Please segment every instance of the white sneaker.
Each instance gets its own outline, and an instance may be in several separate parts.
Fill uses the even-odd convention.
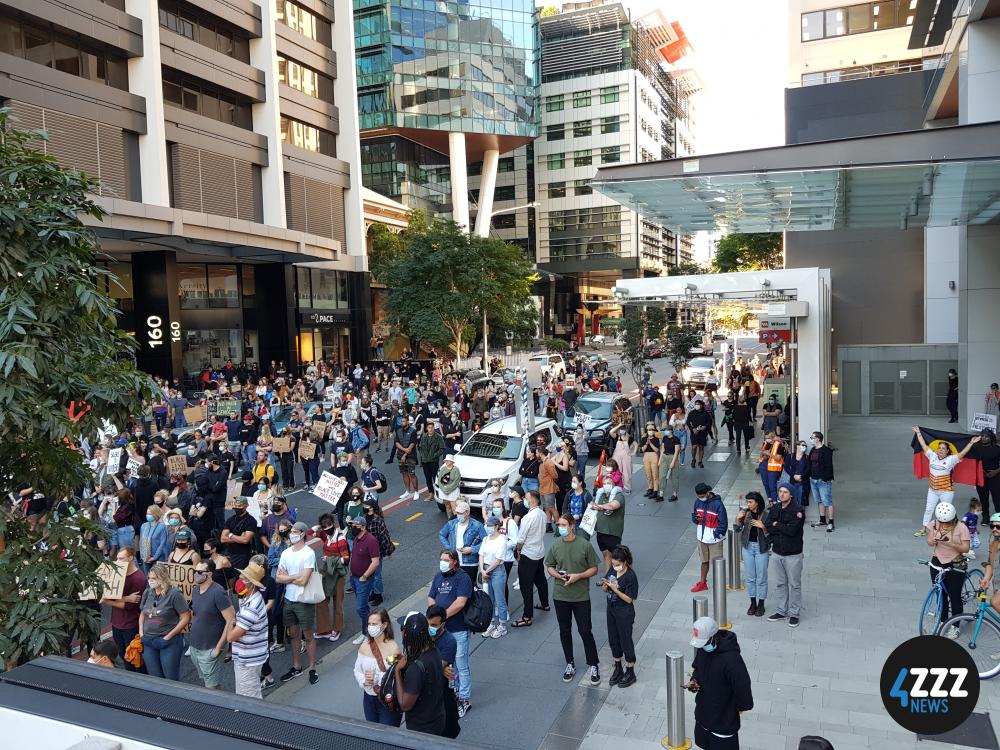
[[[519,578],[514,580],[513,587],[512,585],[513,590],[520,591],[520,589]]]
[[[507,635],[508,631],[506,627],[502,624],[499,624],[493,631],[490,638],[497,639]]]
[[[955,640],[959,637],[959,631],[957,627],[951,626],[942,632],[943,637]]]
[[[966,553],[965,554],[965,555],[968,559],[975,560],[976,556],[974,551],[970,549],[970,551]]]
[[[327,636],[327,639],[332,642],[335,642],[340,639],[341,635],[341,631],[331,631],[330,635]]]
[[[491,623],[485,631],[481,633],[483,638],[489,638],[493,636],[493,634],[497,627],[496,624],[491,622]]]
[[[190,657],[191,655],[191,647],[189,646],[184,653],[185,658],[186,657]]]
[[[352,644],[357,646],[362,644],[365,639],[365,634],[359,634],[356,638],[352,640]]]

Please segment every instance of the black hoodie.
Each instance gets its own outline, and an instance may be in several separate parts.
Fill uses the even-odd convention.
[[[695,721],[709,731],[722,735],[736,734],[740,727],[739,711],[751,710],[753,706],[750,677],[742,657],[735,632],[720,630],[715,638],[717,648],[711,653],[699,648],[694,659],[692,679],[698,683],[700,688],[696,695]]]

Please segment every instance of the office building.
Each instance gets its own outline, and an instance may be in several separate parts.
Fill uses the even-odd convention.
[[[959,423],[970,428],[975,414],[984,411],[984,398],[1000,361],[1000,255],[1000,66],[1000,7],[988,0],[961,0],[952,4],[930,0],[891,0],[846,6],[794,2],[790,22],[794,84],[786,93],[787,146],[603,170],[596,185],[631,206],[640,205],[676,231],[785,231],[786,264],[791,268],[829,268],[832,288],[832,350],[829,354],[839,382],[838,407],[843,414],[945,414],[946,373],[953,366],[959,374]],[[887,68],[861,53],[881,46]]]
[[[536,261],[540,270],[552,273],[545,330],[552,335],[582,335],[586,329],[596,333],[596,322],[583,300],[611,297],[611,290],[618,278],[662,274],[683,256],[679,237],[613,199],[594,192],[590,182],[599,167],[613,164],[651,161],[675,157],[682,139],[681,153],[691,150],[690,98],[696,76],[672,72],[689,48],[682,29],[658,12],[633,21],[621,3],[563,4],[561,12],[541,18],[541,130],[535,148],[538,212]]]
[[[481,182],[476,196],[478,231],[488,230],[500,158],[531,142],[536,135],[537,63],[537,26],[533,4],[528,0],[480,0],[475,3],[440,2],[432,5],[416,0],[356,0],[354,10],[358,94],[364,185],[405,205],[451,216],[458,223],[472,230],[468,175],[469,165],[481,162]]]
[[[139,341],[138,364],[146,371],[180,380],[229,360],[267,367],[271,359],[292,365],[321,356],[345,361],[365,357],[372,317],[365,264],[351,17],[347,1],[305,0],[203,0],[196,4],[175,0],[40,0],[0,3],[0,98],[24,128],[44,128],[50,137],[44,148],[63,164],[101,179],[97,199],[110,213],[94,228],[122,283],[107,290],[119,301],[121,325]]]

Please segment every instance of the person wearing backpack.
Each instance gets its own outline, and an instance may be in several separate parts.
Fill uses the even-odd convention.
[[[386,477],[374,467],[374,461],[371,455],[366,455],[362,461],[362,470],[360,481],[366,498],[371,498],[377,500],[377,496],[386,492],[388,487],[388,482]]]
[[[470,638],[471,633],[464,616],[464,611],[473,594],[473,581],[459,565],[458,552],[454,549],[443,549],[439,556],[439,571],[434,577],[427,598],[427,606],[438,605],[444,608],[447,614],[445,627],[454,637],[458,645],[454,665],[457,673],[458,693],[458,710],[460,719],[471,707],[471,697],[472,679],[469,660]]]
[[[350,422],[347,438],[353,450],[352,457],[352,463],[356,462],[355,467],[357,471],[361,471],[363,459],[367,456],[367,452],[370,445],[370,439],[368,433],[365,428],[359,425],[356,417],[352,417]]]

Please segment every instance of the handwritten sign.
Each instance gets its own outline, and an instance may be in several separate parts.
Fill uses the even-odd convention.
[[[582,517],[580,525],[580,530],[585,532],[592,537],[594,535],[598,512],[595,508],[588,507]]]
[[[985,429],[989,429],[996,433],[998,420],[996,415],[981,413],[975,413],[971,426],[971,431],[978,433]]]
[[[329,401],[333,401],[337,395],[337,390],[335,386],[329,386],[324,390],[325,400]]]
[[[189,425],[197,424],[203,422],[207,417],[207,408],[203,406],[186,407],[183,411],[184,417]]]
[[[227,484],[227,491],[225,505],[225,510],[232,510],[235,506],[235,501],[236,497],[240,496],[240,492],[242,483],[237,480],[230,480]]]
[[[234,414],[238,415],[241,408],[241,403],[239,399],[215,399],[213,402],[209,402],[207,409],[207,416],[212,417],[219,415],[227,418]]]
[[[96,574],[103,583],[103,597],[109,599],[122,599],[123,591],[127,574],[128,563],[115,561],[102,563],[96,570]],[[83,591],[80,595],[80,600],[95,600],[99,597],[93,588]]]
[[[336,476],[328,471],[324,471],[321,475],[313,491],[316,496],[335,507],[336,507],[343,493],[347,486],[347,481],[342,477]]]
[[[310,460],[315,458],[317,450],[317,444],[306,440],[301,440],[299,447],[299,456],[300,460]]]
[[[190,472],[190,470],[187,464],[187,458],[182,455],[176,455],[167,457],[167,471],[169,476],[177,476],[184,475]]]
[[[113,473],[117,473],[121,464],[123,449],[119,447],[111,449],[108,454],[108,466],[112,474]]]
[[[272,441],[272,450],[276,453],[287,453],[291,452],[291,437],[284,437],[278,436],[280,437],[274,437]]]
[[[193,565],[189,565],[172,563],[163,563],[168,571],[169,579],[175,587],[181,590],[188,602],[190,603],[195,585],[194,578],[195,571]]]
[[[126,470],[133,474],[143,465],[144,461],[137,458],[133,456],[130,456],[127,462],[126,466]]]

